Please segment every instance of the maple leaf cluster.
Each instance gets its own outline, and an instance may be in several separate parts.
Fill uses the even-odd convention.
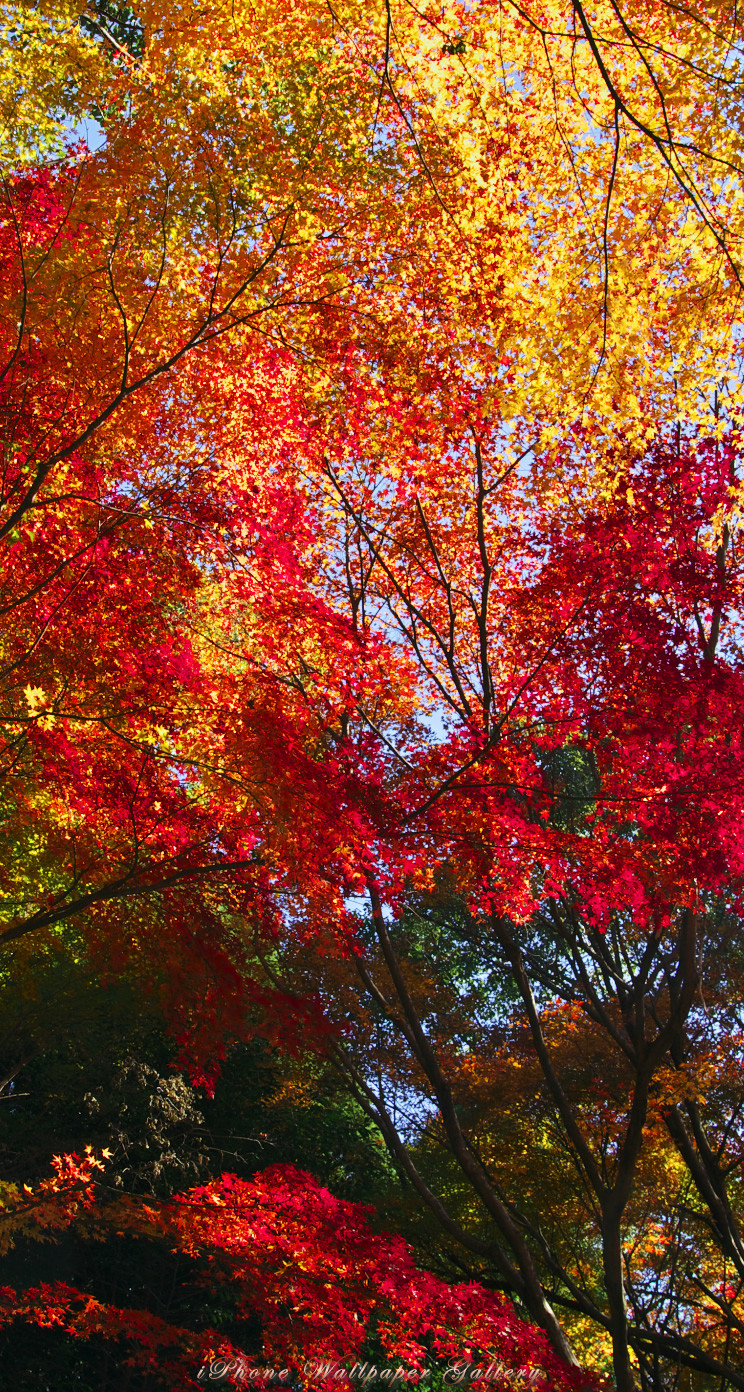
[[[129,1199],[95,1205],[96,1171],[106,1169],[102,1159],[90,1155],[57,1157],[55,1177],[20,1195],[4,1195],[4,1240],[6,1249],[22,1236],[44,1241],[50,1231],[91,1219],[98,1233],[121,1226],[164,1236],[177,1250],[206,1262],[204,1286],[228,1282],[238,1296],[238,1312],[260,1316],[264,1333],[260,1364],[211,1330],[190,1330],[173,1326],[146,1311],[113,1307],[60,1282],[16,1293],[9,1286],[0,1290],[0,1323],[18,1320],[63,1329],[75,1338],[127,1339],[131,1365],[144,1369],[155,1363],[165,1386],[179,1386],[206,1361],[236,1362],[235,1381],[241,1382],[247,1368],[276,1364],[296,1371],[332,1359],[336,1384],[352,1385],[349,1374],[373,1327],[386,1359],[423,1372],[429,1359],[441,1360],[444,1367],[497,1355],[502,1377],[511,1386],[536,1370],[557,1389],[590,1389],[600,1385],[587,1375],[567,1368],[550,1348],[544,1334],[518,1319],[509,1300],[474,1283],[451,1286],[415,1266],[410,1246],[400,1237],[372,1232],[369,1208],[335,1198],[311,1176],[290,1166],[274,1166],[247,1183],[229,1175],[161,1204],[137,1204]]]

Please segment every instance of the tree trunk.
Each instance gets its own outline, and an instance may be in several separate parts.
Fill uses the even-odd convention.
[[[631,1367],[628,1334],[627,1304],[623,1276],[622,1242],[619,1217],[616,1210],[616,1204],[603,1205],[602,1230],[603,1265],[606,1295],[608,1300],[613,1350],[613,1368],[617,1392],[637,1392],[637,1383]]]

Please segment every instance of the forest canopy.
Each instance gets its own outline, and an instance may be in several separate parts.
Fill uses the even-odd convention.
[[[281,1385],[311,1386],[318,1359],[346,1386],[360,1360],[445,1387],[452,1361],[490,1371],[487,1385],[650,1392],[744,1389],[743,653],[742,616],[744,173],[744,38],[739,8],[725,1],[340,0],[0,4],[0,846],[0,1185],[0,1334],[33,1387],[179,1388],[276,1369]]]

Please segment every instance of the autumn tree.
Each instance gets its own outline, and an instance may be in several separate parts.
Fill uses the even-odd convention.
[[[447,1232],[517,1294],[558,1343],[554,1303],[594,1320],[611,1334],[616,1385],[664,1386],[666,1358],[737,1384],[739,1097],[728,1092],[719,1040],[738,1058],[740,1028],[731,1013],[728,952],[737,941],[741,885],[737,846],[742,782],[738,736],[740,571],[735,518],[739,464],[738,431],[730,424],[709,437],[674,427],[640,455],[628,448],[617,459],[613,493],[590,509],[555,516],[538,502],[518,532],[505,505],[504,460],[472,437],[470,479],[457,459],[458,514],[441,505],[449,478],[399,489],[395,503],[329,478],[343,505],[349,609],[360,624],[394,624],[445,731],[437,737],[412,703],[361,708],[355,733],[339,731],[339,758],[347,761],[351,800],[365,784],[373,834],[359,848],[359,887],[366,887],[371,916],[343,968],[308,970],[306,945],[295,958],[299,981],[319,983],[345,1032],[335,1054],[415,1187]],[[538,1078],[545,1118],[561,1140],[556,1155],[576,1173],[576,1191],[602,1252],[602,1281],[561,1238],[551,1247],[541,1215],[524,1203],[509,1147],[493,1150],[477,1078],[498,1107],[500,1057],[514,1051]],[[393,1106],[397,1087],[413,1089],[437,1113],[436,1134],[450,1151],[485,1217],[458,1221],[417,1165]],[[430,892],[438,867],[468,908],[439,949],[429,921],[413,927],[405,906],[411,891]],[[633,1206],[666,1173],[670,1208],[653,1216],[659,1247],[645,1249]],[[528,472],[510,474],[511,495],[525,497],[543,461],[536,455]],[[575,1047],[594,1059],[605,1096],[576,1068]],[[676,1251],[673,1279],[661,1275],[659,1252]],[[581,461],[582,434],[577,430],[567,467]]]
[[[563,1309],[609,1333],[617,1391],[670,1385],[675,1365],[739,1386],[738,1106],[720,1059],[709,1113],[705,1077],[717,1030],[738,1042],[720,944],[736,941],[739,907],[739,687],[740,223],[740,18],[668,6],[361,5],[229,6],[216,0],[189,13],[160,5],[6,8],[7,55],[25,68],[21,85],[3,58],[2,347],[2,733],[5,941],[20,957],[74,918],[110,969],[155,955],[169,984],[172,1026],[204,1074],[213,1075],[226,1035],[244,1030],[247,998],[282,1007],[292,1029],[329,1048],[420,1196],[451,1235],[519,1299],[567,1367],[577,1363]],[[593,1226],[602,1274],[549,1238],[495,1134],[477,1079],[513,1040],[556,1138],[541,1157]],[[399,1081],[427,1104],[479,1215],[456,1213],[428,1181],[387,1102]],[[408,907],[446,881],[461,906],[467,950],[459,983],[411,942]],[[654,1167],[688,1175],[656,1253],[633,1242]],[[608,1082],[599,1120],[576,1069],[572,1028]],[[471,1030],[467,1006],[495,966],[504,983]],[[92,117],[102,138],[88,150],[72,130]],[[674,1251],[674,1279],[666,1284],[658,1251]],[[367,897],[366,925],[350,912],[355,896]],[[426,1002],[443,980],[441,1014]]]
[[[6,72],[5,178],[2,205],[4,474],[0,533],[8,554],[3,601],[5,943],[12,943],[83,913],[109,949],[171,955],[172,1000],[180,1034],[194,1035],[193,1009],[180,999],[186,979],[200,977],[234,1029],[242,1011],[240,979],[229,963],[221,910],[204,889],[207,878],[256,883],[255,788],[270,776],[260,758],[227,815],[220,783],[207,792],[197,771],[219,755],[219,730],[205,738],[202,697],[219,713],[246,653],[227,654],[224,685],[212,656],[231,621],[216,602],[208,624],[203,619],[220,574],[244,575],[258,536],[293,534],[296,549],[264,546],[259,566],[265,586],[286,595],[295,620],[302,611],[302,501],[280,477],[282,459],[301,446],[303,429],[292,391],[292,364],[278,339],[304,307],[323,302],[334,286],[334,241],[324,237],[341,210],[327,157],[318,163],[323,191],[311,192],[312,141],[319,135],[308,77],[323,41],[309,14],[304,69],[296,39],[286,82],[273,58],[285,49],[283,21],[266,27],[251,10],[236,31],[234,11],[222,13],[225,52],[218,52],[216,10],[209,31],[215,87],[179,27],[163,22],[157,7],[140,18],[103,6],[78,23],[77,9],[29,12],[22,6],[6,14],[10,52],[23,55],[29,82],[14,89],[15,66]],[[343,141],[324,131],[345,184],[344,217],[351,217],[354,122],[366,116],[353,102]],[[66,125],[95,111],[105,138],[94,153],[64,139]],[[265,741],[276,703],[269,675],[247,701],[257,711],[253,744]],[[231,333],[250,356],[251,372],[219,356],[219,343]],[[246,107],[241,94],[245,62],[258,64],[255,103]],[[200,76],[190,95],[180,86],[185,51]],[[132,905],[125,933],[113,907],[124,898]],[[282,671],[281,640],[276,619],[273,641]],[[210,122],[216,101],[222,104],[218,131]],[[340,77],[324,67],[324,77],[336,91]],[[47,102],[46,121],[39,116],[39,93]],[[282,739],[279,712],[272,738]]]

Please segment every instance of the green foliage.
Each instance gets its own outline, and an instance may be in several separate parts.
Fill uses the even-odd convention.
[[[544,776],[551,794],[552,802],[550,817],[551,825],[562,831],[577,832],[586,831],[586,819],[595,812],[598,789],[596,772],[589,750],[580,745],[568,745],[550,751],[543,759]]]
[[[290,1060],[258,1038],[236,1045],[227,1058],[212,1099],[191,1089],[174,1066],[176,1048],[168,1036],[155,980],[149,993],[123,971],[116,980],[102,981],[73,929],[52,936],[30,962],[20,955],[0,976],[0,1005],[4,1027],[0,1042],[0,1078],[7,1079],[0,1101],[0,1179],[28,1181],[47,1173],[51,1152],[82,1152],[86,1145],[112,1149],[114,1182],[126,1191],[166,1194],[229,1169],[247,1178],[266,1165],[285,1161],[305,1167],[342,1197],[366,1201],[392,1176],[386,1154],[374,1129],[322,1062],[309,1057]]]
[[[145,40],[144,26],[132,6],[111,4],[106,0],[93,0],[88,12],[80,15],[80,25],[83,32],[94,39],[113,40],[116,48],[125,49],[133,58],[140,58],[144,52]]]

